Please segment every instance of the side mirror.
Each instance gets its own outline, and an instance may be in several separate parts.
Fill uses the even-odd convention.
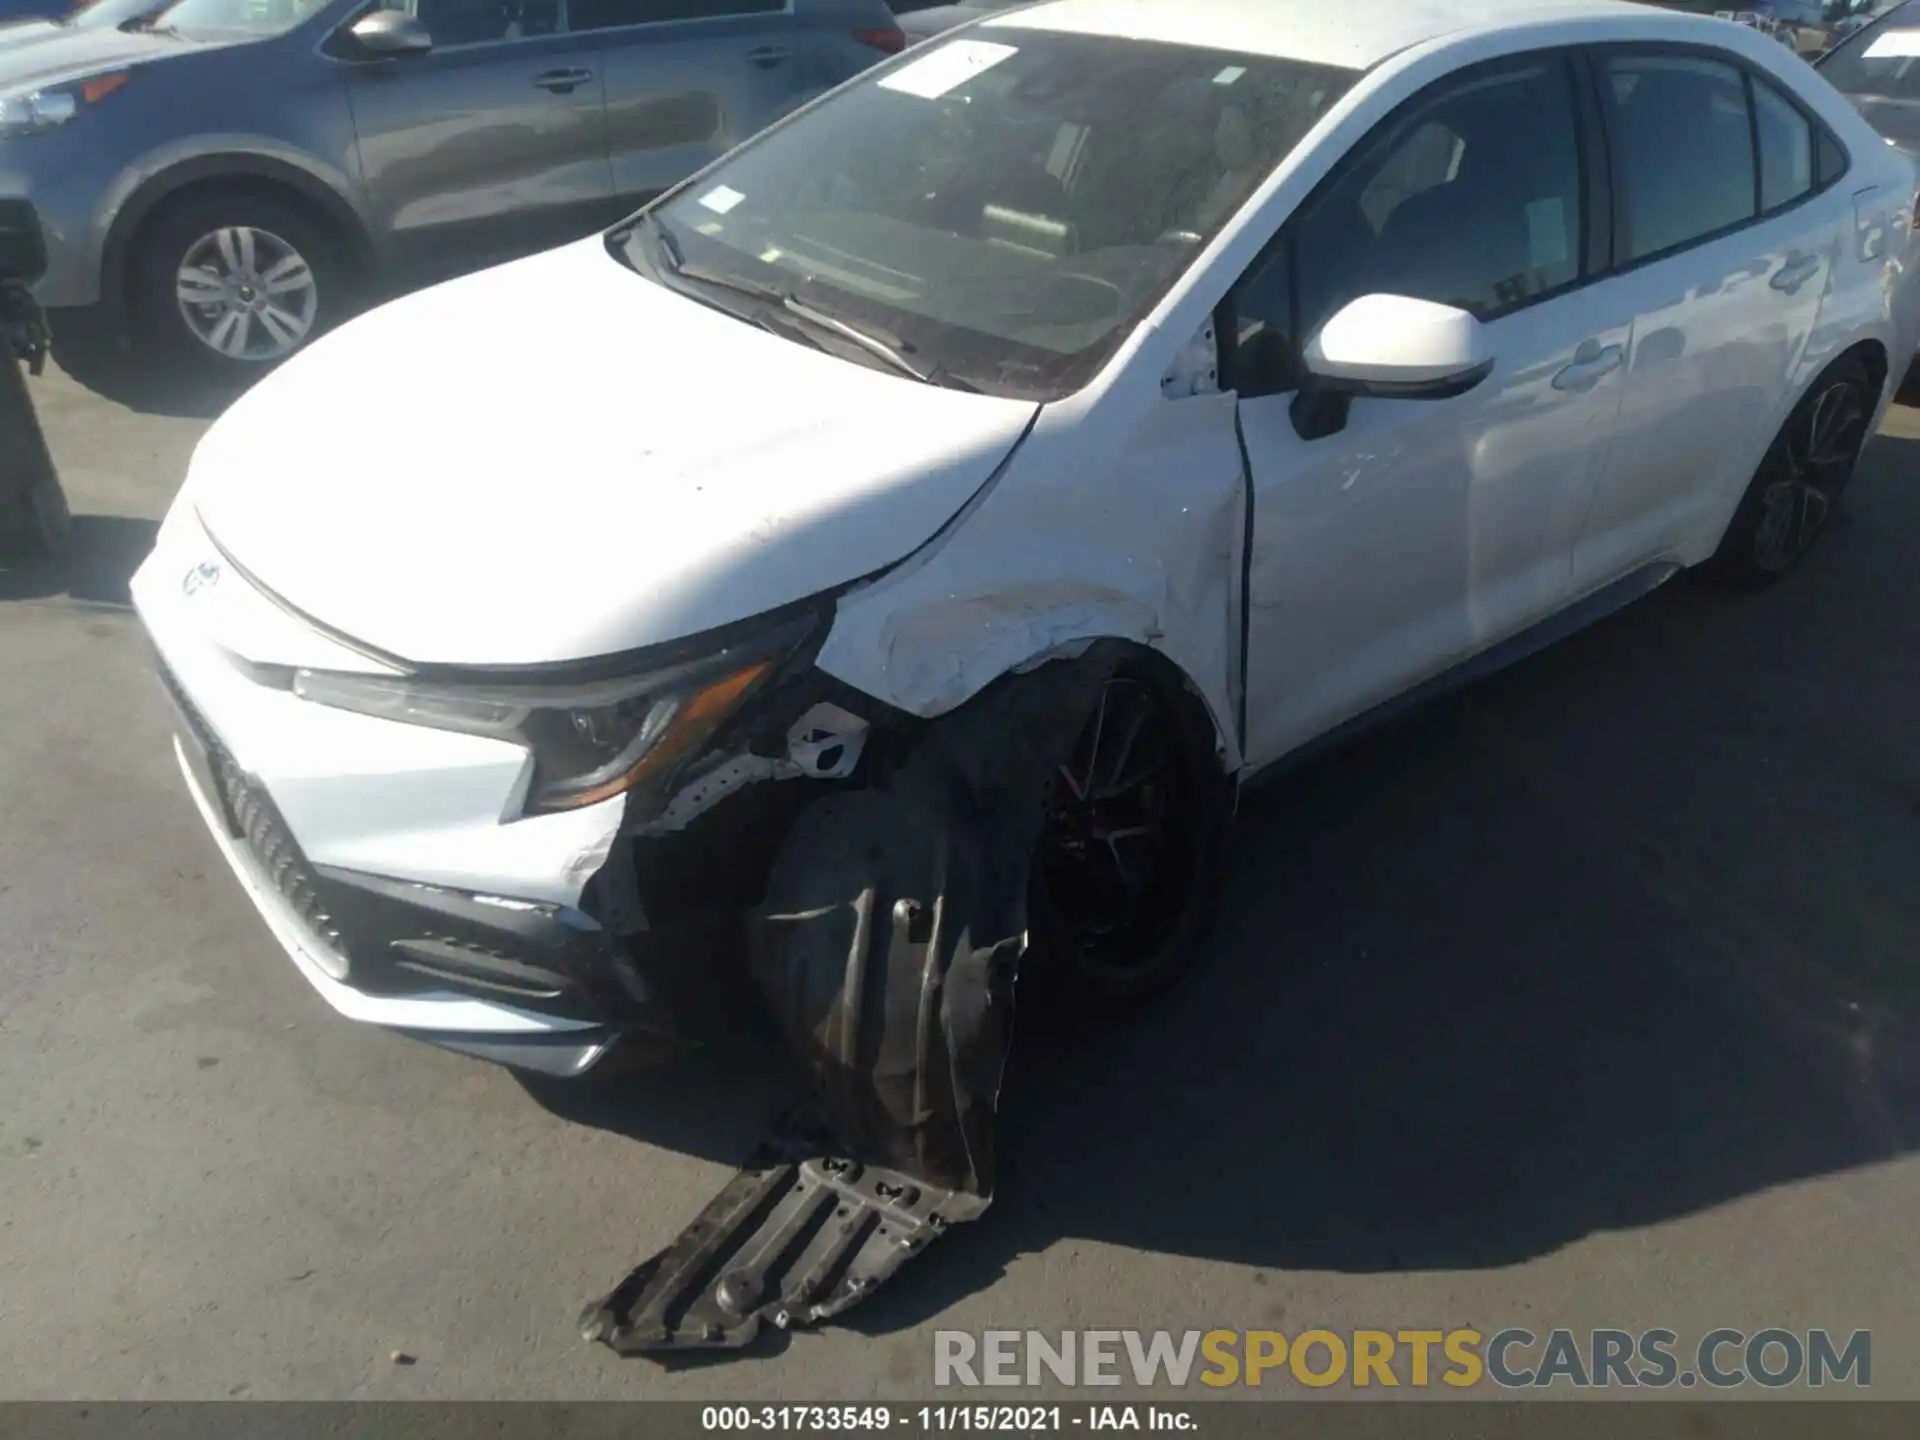
[[[425,25],[415,17],[393,9],[378,9],[364,15],[349,27],[347,33],[365,52],[383,58],[423,54],[433,49],[433,40]]]
[[[1302,357],[1307,374],[1291,408],[1295,426],[1304,439],[1320,438],[1344,427],[1353,396],[1430,400],[1450,398],[1474,389],[1491,371],[1495,362],[1483,327],[1473,315],[1455,307],[1398,295],[1376,293],[1358,297],[1333,315],[1306,346]]]

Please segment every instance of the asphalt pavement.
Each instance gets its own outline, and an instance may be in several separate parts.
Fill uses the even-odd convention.
[[[1876,1395],[1920,1397],[1920,1162],[1920,453],[1920,413],[1901,410],[1868,453],[1845,519],[1788,585],[1737,599],[1689,581],[1260,795],[1248,805],[1211,955],[1196,982],[1150,1015],[1094,1036],[1020,1046],[1006,1092],[1002,1195],[987,1219],[941,1243],[842,1327],[788,1338],[744,1360],[671,1369],[582,1343],[577,1309],[677,1232],[742,1160],[783,1091],[774,1063],[745,1047],[609,1086],[530,1089],[508,1073],[342,1021],[300,980],[232,882],[183,791],[125,587],[219,397],[69,345],[67,365],[33,384],[74,511],[81,556],[66,579],[0,574],[0,1397],[904,1398],[928,1393],[935,1327],[1474,1328],[1871,1329]]]

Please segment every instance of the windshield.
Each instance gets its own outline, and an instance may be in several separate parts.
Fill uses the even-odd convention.
[[[986,28],[886,66],[818,108],[763,136],[654,212],[669,261],[650,264],[644,248],[650,224],[624,235],[630,260],[671,284],[699,276],[796,303],[880,338],[916,371],[1010,398],[1054,400],[1086,384],[1219,229],[1357,77],[1358,72],[1193,47],[1013,28]]]
[[[290,31],[324,7],[331,0],[179,0],[156,17],[155,28],[175,31],[184,35],[236,36],[254,38],[266,38]]]
[[[1837,89],[1850,97],[1909,100],[1920,97],[1920,72],[1914,69],[1915,58],[1920,56],[1920,4],[1910,0],[1883,13],[1874,22],[1840,42],[1818,62],[1820,73]]]

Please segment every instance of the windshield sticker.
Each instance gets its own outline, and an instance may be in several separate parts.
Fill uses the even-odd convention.
[[[1890,30],[1877,36],[1862,53],[1862,58],[1868,59],[1891,58],[1911,58],[1920,57],[1920,30]]]
[[[738,205],[746,196],[722,184],[701,197],[699,203],[705,207],[721,215],[725,215]]]
[[[1228,66],[1220,71],[1213,79],[1214,84],[1224,86],[1233,84],[1245,75],[1247,68],[1240,66]]]
[[[1564,205],[1559,197],[1551,197],[1528,203],[1524,209],[1529,229],[1531,263],[1536,268],[1553,269],[1565,264],[1568,259]]]
[[[951,42],[928,55],[904,66],[878,82],[880,87],[926,99],[940,98],[977,75],[1018,53],[1017,47],[986,42],[961,40]]]

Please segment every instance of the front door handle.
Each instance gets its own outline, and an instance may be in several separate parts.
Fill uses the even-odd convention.
[[[1770,280],[1771,287],[1790,295],[1797,293],[1820,269],[1821,261],[1818,255],[1795,254],[1790,256]]]
[[[593,76],[591,71],[577,66],[544,72],[534,77],[533,82],[535,86],[557,94],[566,94],[591,81]]]
[[[747,51],[746,57],[750,62],[762,68],[771,68],[780,64],[791,57],[792,51],[784,46],[766,45]]]
[[[1588,392],[1623,363],[1624,351],[1620,344],[1602,346],[1592,339],[1583,342],[1576,350],[1572,361],[1555,374],[1551,383],[1555,389],[1576,393]]]

